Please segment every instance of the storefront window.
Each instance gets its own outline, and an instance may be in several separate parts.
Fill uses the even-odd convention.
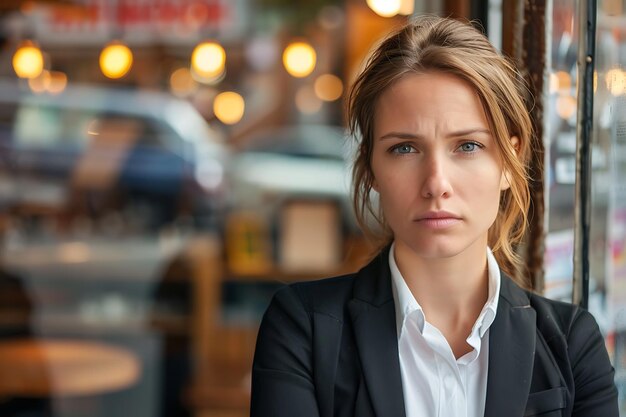
[[[546,134],[545,139],[546,157],[546,193],[548,200],[546,206],[546,218],[547,228],[545,262],[545,295],[551,298],[566,300],[571,300],[572,290],[574,235],[574,213],[576,158],[576,81],[577,77],[576,68],[578,31],[575,12],[575,2],[566,0],[554,1],[553,12],[552,33],[550,37],[551,63],[549,74],[549,88],[545,116]]]
[[[588,304],[606,338],[606,342],[616,370],[616,382],[620,395],[620,411],[626,414],[626,186],[626,61],[623,24],[626,14],[624,2],[607,0],[598,2],[597,16],[595,69],[593,83],[594,101],[593,130],[591,140],[592,164],[591,193],[591,216],[589,249],[590,283]],[[575,212],[577,93],[578,6],[576,1],[559,0],[553,3],[553,15],[551,45],[552,51],[549,90],[549,104],[545,122],[547,127],[546,147],[549,157],[546,162],[546,186],[548,190],[546,251],[545,256],[545,293],[548,297],[572,301],[572,289]]]
[[[607,337],[607,345],[612,355],[616,374],[616,381],[620,395],[620,411],[626,414],[626,131],[626,43],[624,37],[625,6],[623,1],[599,1],[596,42],[597,46],[596,75],[594,90],[592,209],[590,268],[590,291],[589,306]]]
[[[289,282],[355,271],[370,253],[352,213],[349,191],[351,145],[344,126],[343,97],[363,59],[376,40],[415,13],[441,13],[443,1],[402,1],[403,8],[384,18],[372,9],[365,0],[323,0],[295,2],[288,0],[80,0],[0,1],[0,415],[4,417],[102,417],[106,416],[183,417],[194,415],[247,416],[252,356],[259,321],[275,289]]]

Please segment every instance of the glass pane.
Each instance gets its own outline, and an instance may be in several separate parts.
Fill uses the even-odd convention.
[[[549,78],[549,96],[546,104],[545,121],[546,125],[545,146],[548,157],[546,161],[547,223],[547,230],[545,260],[545,296],[570,302],[572,294],[574,223],[576,129],[576,68],[578,31],[575,12],[576,3],[572,0],[555,0],[553,4],[553,18],[551,42],[551,61],[552,65]]]
[[[592,199],[592,214],[590,268],[590,293],[589,306],[605,334],[616,372],[616,381],[620,395],[620,412],[626,414],[626,204],[626,43],[622,35],[626,13],[624,1],[599,1],[598,17],[596,74],[594,82],[594,113]]]
[[[349,190],[349,159],[353,149],[345,130],[342,97],[374,41],[407,19],[407,15],[380,17],[363,1],[321,0],[296,2],[287,0],[83,0],[79,1],[17,0],[0,2],[0,417],[132,417],[247,416],[250,391],[250,368],[259,321],[276,289],[289,282],[356,271],[372,249],[365,243],[352,213]],[[307,77],[292,76],[283,64],[282,54],[292,41],[305,41],[316,50],[316,63]],[[208,37],[223,48],[226,59],[212,71],[191,56]],[[44,71],[29,80],[17,76],[37,66],[35,58],[14,67],[14,57],[36,45]],[[443,1],[431,0],[422,2],[404,1],[405,13],[442,13]],[[118,51],[118,59],[110,60],[110,51]]]

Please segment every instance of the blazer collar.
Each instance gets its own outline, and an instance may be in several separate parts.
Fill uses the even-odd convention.
[[[490,329],[489,350],[489,361],[485,417],[516,416],[523,416],[530,389],[534,362],[536,335],[536,313],[530,304],[529,295],[515,284],[509,277],[502,273],[500,299],[495,320]]]
[[[379,307],[393,300],[393,295],[391,285],[391,276],[389,268],[388,260],[390,245],[381,251],[364,267],[358,272],[354,285],[353,294],[354,299],[359,300],[377,307]]]
[[[354,285],[353,299],[348,303],[364,377],[376,416],[381,417],[406,417],[398,352],[395,312],[388,259],[388,246],[357,274]],[[531,307],[528,293],[521,289],[505,274],[501,271],[501,288],[496,317],[490,328],[489,362],[485,417],[523,416],[530,389],[535,350],[536,322],[535,310]]]
[[[391,278],[387,259],[389,251],[388,247],[380,253],[365,267],[358,273],[354,283],[353,298],[348,305],[351,318],[353,324],[354,334],[366,386],[369,394],[374,412],[377,417],[405,417],[405,410],[398,350],[394,304],[391,286]]]

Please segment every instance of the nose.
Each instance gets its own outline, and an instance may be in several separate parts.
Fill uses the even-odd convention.
[[[439,155],[431,154],[423,160],[423,175],[421,194],[423,198],[447,198],[451,196],[452,192],[452,187],[450,181],[450,171],[445,162],[445,158]]]

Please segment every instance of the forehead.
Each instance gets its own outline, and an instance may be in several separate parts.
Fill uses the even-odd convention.
[[[465,127],[470,124],[474,127],[488,128],[489,124],[480,98],[473,86],[466,81],[456,76],[443,72],[427,72],[425,73],[411,73],[403,76],[382,92],[375,106],[374,129],[378,134],[381,129],[400,128],[412,130],[430,129],[445,130],[454,128]]]

